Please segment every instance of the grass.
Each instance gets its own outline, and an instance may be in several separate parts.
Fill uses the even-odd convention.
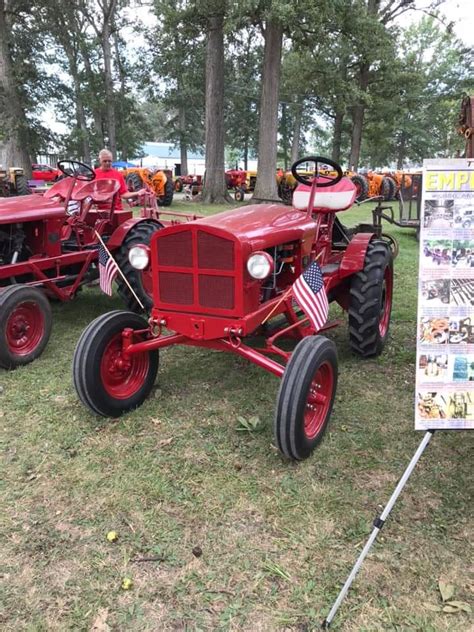
[[[395,293],[390,340],[382,357],[364,362],[350,353],[346,324],[330,332],[338,347],[340,374],[336,403],[328,434],[312,458],[298,465],[284,461],[272,444],[271,426],[278,383],[271,375],[235,356],[176,346],[163,352],[156,389],[141,408],[116,421],[94,417],[79,403],[72,385],[70,366],[76,341],[89,320],[122,304],[88,288],[72,304],[54,304],[54,330],[48,347],[39,361],[10,373],[0,372],[1,481],[0,626],[6,630],[282,630],[301,631],[319,628],[371,529],[372,520],[384,505],[423,436],[413,430],[417,254],[414,232],[390,227],[402,248],[395,267]],[[441,604],[438,583],[441,578],[454,586],[455,600],[472,601],[473,584],[468,575],[470,564],[469,495],[471,434],[439,431],[417,467],[332,626],[334,630],[467,630],[469,613],[448,614],[431,609]],[[369,209],[365,207],[341,215],[350,224],[369,218]],[[110,543],[105,536],[110,529],[118,532],[118,542]],[[130,591],[120,588],[124,577],[134,581]],[[190,209],[190,204],[177,203],[176,208]]]

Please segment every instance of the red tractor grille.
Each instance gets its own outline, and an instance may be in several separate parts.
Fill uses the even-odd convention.
[[[198,250],[198,268],[225,270],[234,270],[234,254],[233,243],[224,238],[207,233],[199,230],[197,234]]]
[[[241,274],[237,277],[236,267],[240,269],[240,263],[237,264],[238,251],[234,240],[204,230],[199,226],[191,224],[186,230],[181,227],[175,231],[164,235],[156,234],[156,272],[158,279],[158,304],[162,304],[164,308],[171,309],[175,306],[189,312],[204,313],[224,312],[228,314],[237,310],[236,287]]]
[[[168,235],[160,238],[158,252],[158,262],[160,266],[188,267],[192,267],[193,263],[192,232],[179,232],[179,233]]]
[[[199,302],[201,306],[225,309],[233,309],[235,305],[234,296],[234,279],[231,277],[222,277],[210,275],[199,275]]]
[[[183,305],[191,305],[194,303],[193,280],[193,275],[184,273],[159,271],[159,276],[160,298],[162,302]]]

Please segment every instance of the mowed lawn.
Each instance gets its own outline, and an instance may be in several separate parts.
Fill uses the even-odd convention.
[[[83,329],[95,316],[122,306],[118,298],[109,299],[96,288],[86,289],[71,304],[54,304],[54,331],[44,355],[33,364],[10,373],[0,370],[1,484],[0,527],[0,629],[5,630],[190,630],[307,631],[319,628],[371,529],[372,520],[385,504],[423,436],[414,430],[416,307],[418,247],[413,231],[386,227],[400,242],[401,252],[395,263],[395,291],[390,340],[382,357],[365,361],[350,354],[346,318],[341,326],[328,334],[337,344],[340,372],[337,396],[330,427],[323,443],[308,461],[296,464],[285,461],[272,444],[272,427],[278,379],[236,356],[180,346],[162,351],[156,389],[142,407],[118,420],[97,418],[81,405],[72,386],[71,365],[74,348]],[[472,433],[438,432],[417,467],[332,626],[336,630],[468,630],[471,621],[468,612],[443,613],[438,581],[453,585],[453,600],[473,602],[471,505]],[[370,218],[370,207],[364,206],[341,216],[348,225]],[[199,212],[198,204],[179,202],[174,207]],[[239,418],[255,420],[255,431],[247,431]],[[110,543],[105,536],[113,529],[119,537]],[[124,578],[133,582],[128,590],[121,588]]]

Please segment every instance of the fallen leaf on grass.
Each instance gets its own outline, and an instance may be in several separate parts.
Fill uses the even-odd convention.
[[[97,616],[93,623],[91,628],[91,632],[110,632],[110,627],[106,622],[108,615],[108,608],[100,608],[98,612]]]
[[[431,611],[434,612],[440,612],[442,611],[442,607],[439,605],[428,603],[426,602],[422,604],[426,609]]]
[[[236,431],[242,431],[253,432],[259,430],[262,426],[262,422],[258,416],[253,416],[247,419],[241,416],[237,416],[237,420],[239,424]]]
[[[438,585],[442,600],[445,602],[449,600],[454,594],[455,589],[454,585],[448,583],[442,580],[439,580]]]
[[[468,603],[460,601],[452,600],[454,601],[450,601],[445,605],[454,607],[460,610],[469,613],[473,612],[472,611],[471,607]]]
[[[443,612],[448,613],[454,613],[459,612],[459,608],[453,606],[447,605],[445,605],[442,610]]]
[[[151,420],[154,425],[159,425],[163,422],[160,419],[156,418],[152,418]]]
[[[174,441],[173,437],[169,438],[160,440],[158,443],[158,448],[165,447],[169,445]]]

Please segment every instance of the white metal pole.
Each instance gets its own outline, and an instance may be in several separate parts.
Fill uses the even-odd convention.
[[[322,624],[322,628],[329,628],[332,621],[347,593],[354,579],[369,551],[379,532],[382,528],[389,514],[418,461],[431,439],[435,431],[433,430],[428,430],[425,435],[409,464],[381,515],[374,520],[374,528],[367,542],[359,556],[351,572],[339,594],[327,617]]]

